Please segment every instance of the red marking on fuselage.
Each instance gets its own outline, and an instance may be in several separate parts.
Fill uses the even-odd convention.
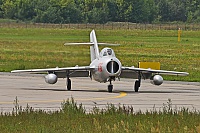
[[[101,72],[102,72],[102,67],[103,63],[99,63],[98,67],[98,71]]]

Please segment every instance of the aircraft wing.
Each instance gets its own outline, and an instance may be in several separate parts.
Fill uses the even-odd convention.
[[[50,72],[48,71],[53,72],[64,71],[71,70],[75,70],[73,71],[80,70],[91,70],[95,68],[93,67],[88,66],[84,66],[78,67],[80,66],[74,66],[76,67],[72,67],[58,68],[60,67],[53,68],[39,69],[34,69],[20,70],[14,70],[10,72],[13,73],[19,73],[26,72],[31,73],[46,72]]]
[[[162,70],[146,69],[141,68],[129,67],[122,67],[122,77],[129,78],[133,77],[137,77],[138,73],[140,72],[145,75],[146,75],[145,77],[149,78],[153,72],[153,74],[159,74],[170,75],[185,76],[186,76],[190,73],[184,72],[170,71]]]
[[[19,70],[14,70],[10,72],[13,73],[37,73],[48,72],[52,72],[58,76],[58,78],[65,78],[67,73],[68,72],[69,72],[71,77],[88,77],[89,75],[89,71],[94,69],[94,67],[88,66],[76,66],[74,67],[70,67],[58,68],[60,67],[53,68],[39,69],[35,69]]]

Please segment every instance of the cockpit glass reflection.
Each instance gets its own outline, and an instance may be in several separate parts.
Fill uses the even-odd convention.
[[[111,49],[107,49],[107,51],[108,55],[112,55],[112,50]]]
[[[103,54],[103,56],[107,56],[107,52],[105,51]]]

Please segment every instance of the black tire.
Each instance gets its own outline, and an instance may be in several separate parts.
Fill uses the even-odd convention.
[[[71,90],[71,80],[69,78],[67,81],[67,90]]]
[[[113,89],[113,85],[108,85],[108,92],[111,93]]]
[[[137,79],[135,82],[135,84],[134,88],[135,92],[138,92],[139,91],[140,83]]]

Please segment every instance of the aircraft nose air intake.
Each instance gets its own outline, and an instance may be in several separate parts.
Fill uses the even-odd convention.
[[[119,68],[119,64],[115,61],[110,61],[109,63],[108,61],[107,67],[107,71],[112,74],[114,74],[118,72]]]

